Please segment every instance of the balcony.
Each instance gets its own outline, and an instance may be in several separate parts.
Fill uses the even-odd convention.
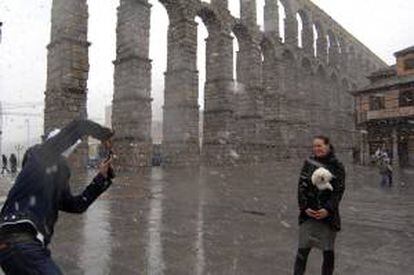
[[[394,118],[410,117],[414,116],[414,106],[409,106],[407,107],[403,107],[391,109],[385,109],[373,111],[368,111],[367,114],[367,120],[387,119]]]

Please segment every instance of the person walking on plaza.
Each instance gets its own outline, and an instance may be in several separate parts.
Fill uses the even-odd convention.
[[[345,190],[345,170],[343,165],[335,156],[334,148],[331,144],[329,138],[324,136],[316,136],[313,141],[313,155],[307,159],[305,161],[301,171],[298,185],[299,223],[299,240],[298,249],[294,266],[294,275],[301,275],[305,273],[308,256],[312,248],[318,248],[323,251],[322,275],[329,275],[333,274],[334,268],[334,247],[336,235],[341,228],[341,223],[339,211],[339,205]],[[314,182],[317,176],[322,179],[331,178],[330,182],[325,182],[323,189]],[[322,174],[316,174],[322,169]]]
[[[2,157],[2,169],[1,174],[4,175],[4,171],[8,172],[7,173],[9,172],[8,165],[8,160],[6,156],[6,155],[3,154]]]
[[[392,187],[392,172],[393,172],[390,159],[389,160],[388,156],[382,156],[382,157],[378,159],[377,163],[380,175],[381,175],[381,181],[380,186],[383,188],[388,187]]]
[[[10,164],[10,169],[12,174],[15,174],[17,171],[17,159],[15,154],[13,152],[10,156],[9,160]]]
[[[92,181],[81,194],[76,196],[72,195],[69,183],[70,177],[70,170],[67,159],[83,136],[91,136],[101,141],[108,150],[112,145],[111,137],[113,133],[110,129],[102,127],[94,122],[86,120],[75,120],[60,131],[53,131],[45,141],[28,149],[23,159],[22,169],[8,195],[0,214],[0,264],[5,274],[31,274],[54,275],[62,273],[51,257],[48,247],[54,232],[54,226],[57,221],[59,211],[74,213],[83,213],[112,183],[111,170],[111,157],[100,164],[99,171]]]

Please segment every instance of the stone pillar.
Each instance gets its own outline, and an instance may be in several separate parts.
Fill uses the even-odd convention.
[[[278,116],[281,134],[281,137],[278,141],[280,147],[279,152],[282,158],[300,158],[309,153],[304,147],[309,144],[308,129],[310,122],[308,108],[312,107],[310,99],[316,96],[309,91],[312,85],[311,76],[310,63],[298,65],[292,53],[285,51],[283,55],[283,59],[280,63],[280,69],[281,89],[279,99],[279,109]]]
[[[289,45],[294,46],[296,47],[298,44],[298,24],[297,20],[295,16],[291,14],[287,14],[285,20],[285,43]]]
[[[313,25],[308,21],[304,22],[303,21],[302,36],[302,43],[304,51],[310,56],[313,56],[314,54],[314,45],[313,40],[314,42]]]
[[[263,90],[261,80],[261,53],[259,45],[252,41],[241,41],[237,59],[238,80],[242,89],[236,89],[235,99],[237,106],[236,141],[238,144],[237,149],[242,161],[251,162],[259,161],[261,147],[264,143],[263,97]]]
[[[348,68],[348,52],[346,43],[344,39],[340,37],[339,39],[339,43],[341,51],[341,52],[338,59],[340,64],[340,68],[343,72],[347,72]]]
[[[266,147],[265,156],[265,160],[273,161],[278,159],[281,151],[280,146],[281,136],[278,113],[279,109],[279,84],[281,75],[280,74],[278,66],[280,62],[276,58],[274,51],[273,44],[263,48],[264,59],[262,69],[263,67],[262,78],[263,76],[264,108],[263,114],[264,120],[264,136]]]
[[[320,67],[314,77],[312,88],[312,96],[311,100],[313,108],[313,112],[311,112],[312,128],[313,130],[312,135],[319,134],[323,133],[324,134],[328,134],[325,131],[325,124],[324,120],[327,116],[327,109],[330,110],[326,106],[327,102],[326,101],[326,84],[327,78],[325,73]]]
[[[51,42],[47,47],[48,51],[47,60],[47,80],[45,96],[44,127],[45,135],[55,128],[61,128],[76,118],[87,119],[87,83],[89,67],[88,58],[88,49],[90,45],[87,40],[88,20],[88,8],[86,0],[75,0],[71,1],[61,0],[54,0],[52,4],[51,27]],[[71,158],[71,165],[75,170],[80,172],[85,171],[88,157],[88,147],[86,142],[83,142],[77,149]]]
[[[329,64],[335,66],[337,66],[339,62],[338,58],[339,56],[339,47],[337,41],[334,36],[331,36],[330,40],[329,57]]]
[[[317,56],[322,62],[326,62],[327,60],[327,41],[325,32],[319,31],[318,36],[316,43],[317,51]]]
[[[279,23],[278,2],[274,0],[267,0],[265,1],[264,12],[264,29],[265,33],[270,35],[275,41],[278,41],[280,36],[279,31]]]
[[[348,73],[351,78],[354,79],[356,78],[355,74],[357,67],[356,69],[356,64],[357,60],[355,52],[353,49],[354,48],[349,48],[347,54],[347,63]]]
[[[114,62],[115,67],[114,78],[114,92],[112,118],[112,123],[116,134],[115,139],[116,152],[118,157],[115,163],[119,169],[130,171],[135,171],[142,167],[146,167],[151,166],[152,145],[151,132],[151,60],[149,60],[149,40],[151,5],[145,0],[122,0],[118,10],[116,59]]]
[[[189,19],[185,18],[170,18],[170,23],[168,31],[168,52],[167,71],[165,74],[165,99],[163,125],[163,157],[166,165],[173,165],[177,166],[188,165],[198,165],[200,149],[199,146],[199,117],[198,94],[197,48],[197,25],[193,18]]]
[[[243,23],[247,26],[251,27],[253,26],[257,26],[257,11],[256,0],[240,0],[240,16],[242,23]]]
[[[234,91],[233,72],[233,38],[230,34],[222,32],[223,33],[210,33],[207,39],[206,56],[206,69],[205,100],[203,140],[202,155],[205,163],[210,164],[221,165],[231,163],[231,151],[233,147],[234,137],[233,91]]]

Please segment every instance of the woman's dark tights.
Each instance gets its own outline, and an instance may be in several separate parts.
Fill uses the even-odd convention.
[[[294,273],[294,275],[301,275],[305,274],[306,266],[308,257],[311,250],[311,248],[299,248],[298,251],[295,262]],[[332,275],[334,270],[334,251],[331,250],[327,250],[323,252],[323,259],[322,270],[321,274],[324,275]]]

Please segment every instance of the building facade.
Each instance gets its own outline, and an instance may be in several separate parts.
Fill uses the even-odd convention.
[[[355,97],[357,128],[361,134],[360,145],[361,159],[363,163],[367,163],[370,156],[379,148],[385,149],[393,158],[393,165],[399,166],[414,166],[414,46],[395,53],[396,60],[396,64],[384,70],[380,70],[371,74],[369,78],[370,84],[362,89],[352,92]]]

